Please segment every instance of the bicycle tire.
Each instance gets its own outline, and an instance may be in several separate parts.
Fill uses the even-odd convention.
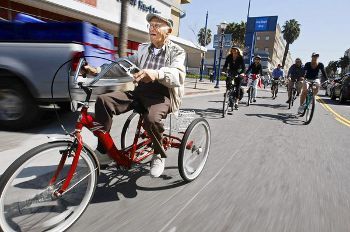
[[[81,150],[79,162],[69,187],[65,193],[55,199],[53,188],[58,189],[66,176],[65,174],[59,175],[56,182],[52,185],[48,186],[48,180],[50,180],[57,168],[48,164],[53,164],[57,161],[50,151],[58,149],[57,155],[56,159],[61,160],[62,154],[60,148],[67,148],[74,144],[70,141],[57,141],[59,142],[47,143],[38,146],[30,150],[18,158],[4,173],[0,181],[0,230],[7,231],[64,231],[71,227],[80,217],[84,213],[92,198],[97,184],[98,168],[98,164],[90,150],[85,147]],[[70,159],[68,156],[66,160],[68,164],[67,170],[63,165],[62,173],[68,171],[70,166]],[[44,166],[37,165],[25,167],[25,166],[37,161]],[[50,153],[46,162],[42,162],[43,155]],[[85,194],[76,189],[81,187]],[[76,202],[80,196],[82,199],[80,203]],[[81,173],[85,167],[87,172]],[[28,194],[31,191],[36,195]],[[73,206],[67,207],[70,202]],[[72,211],[74,205],[77,209]],[[14,179],[19,176],[19,181]],[[17,201],[18,198],[18,202],[11,203],[11,201]],[[83,190],[86,184],[86,191]],[[49,173],[51,168],[53,173]],[[84,183],[86,179],[89,183]],[[42,192],[40,188],[45,188]],[[79,175],[84,177],[80,179]],[[26,198],[33,197],[29,199],[24,199]],[[67,210],[60,212],[65,209]]]
[[[178,160],[178,166],[180,175],[185,182],[190,182],[197,178],[201,173],[204,168],[206,162],[208,158],[210,148],[211,138],[211,133],[209,125],[207,121],[203,118],[198,118],[191,122],[191,123],[186,130],[181,142],[179,151]],[[202,158],[199,162],[195,168],[193,164],[199,156]],[[195,134],[196,130],[202,126],[202,133]],[[190,167],[189,162],[191,165]]]
[[[252,87],[249,87],[248,90],[248,97],[247,106],[249,106],[251,102],[252,94]]]
[[[231,93],[230,89],[229,91],[228,89],[224,95],[223,108],[222,115],[223,119],[226,115],[228,111],[229,105],[229,100],[230,100],[229,96]]]
[[[305,123],[303,124],[307,125],[310,124],[311,121],[313,117],[315,108],[315,98],[312,94],[311,100],[309,104],[305,109],[305,114],[304,112],[305,118]],[[310,108],[311,106],[311,110]]]

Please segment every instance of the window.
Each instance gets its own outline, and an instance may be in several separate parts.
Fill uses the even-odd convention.
[[[260,49],[257,47],[255,47],[255,51],[258,51]]]
[[[266,47],[263,49],[267,52],[269,52],[269,48],[267,47]]]
[[[257,40],[260,40],[261,39],[260,36],[257,36]]]
[[[266,36],[265,39],[266,41],[270,40],[270,36]]]

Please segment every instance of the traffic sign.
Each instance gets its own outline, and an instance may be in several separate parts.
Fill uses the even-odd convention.
[[[226,47],[231,47],[232,45],[232,34],[224,34],[223,43],[223,47],[228,48]],[[213,44],[213,48],[219,48],[220,46],[220,36],[222,35],[215,34],[214,37]]]

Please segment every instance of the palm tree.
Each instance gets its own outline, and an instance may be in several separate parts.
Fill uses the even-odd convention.
[[[285,24],[283,27],[282,34],[283,32],[283,37],[285,40],[287,44],[286,45],[283,59],[282,63],[282,67],[283,69],[286,61],[286,59],[287,55],[289,51],[289,47],[291,43],[292,45],[294,41],[299,37],[300,33],[300,24],[295,19],[291,19],[291,20],[285,22]]]
[[[128,10],[129,0],[121,0],[121,10],[120,25],[118,43],[118,53],[119,57],[123,57],[127,56],[127,51],[128,31],[127,21],[128,15]]]
[[[198,41],[199,44],[204,47],[211,43],[211,36],[212,38],[211,30],[209,29],[207,29],[206,42],[205,39],[205,28],[201,28],[198,33],[197,35]]]

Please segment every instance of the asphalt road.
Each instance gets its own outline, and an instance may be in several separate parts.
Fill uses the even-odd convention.
[[[333,104],[325,98],[321,104],[317,103],[314,119],[309,126],[304,126],[302,120],[296,116],[297,106],[289,111],[285,103],[286,94],[281,92],[276,100],[271,100],[269,92],[261,91],[256,103],[248,107],[241,103],[240,109],[225,118],[221,118],[222,94],[186,97],[181,108],[195,110],[199,116],[206,118],[209,122],[212,134],[211,150],[205,169],[198,179],[188,184],[183,183],[177,169],[177,150],[169,151],[169,157],[166,161],[166,169],[161,178],[151,178],[148,173],[149,166],[145,166],[123,175],[110,170],[102,173],[92,202],[87,210],[70,231],[164,231],[168,232],[217,231],[281,231],[310,232],[349,231],[350,225],[350,126],[343,119],[350,120],[350,104],[344,105]],[[0,132],[0,174],[20,154],[37,144],[47,141],[46,135],[56,135],[60,129],[50,119],[41,127],[20,133]],[[112,133],[118,142],[120,137],[120,128],[127,116],[116,118]],[[63,116],[63,120],[70,128],[76,117],[70,114]],[[86,132],[90,146],[95,146],[96,140]],[[331,112],[326,106],[331,107]]]

